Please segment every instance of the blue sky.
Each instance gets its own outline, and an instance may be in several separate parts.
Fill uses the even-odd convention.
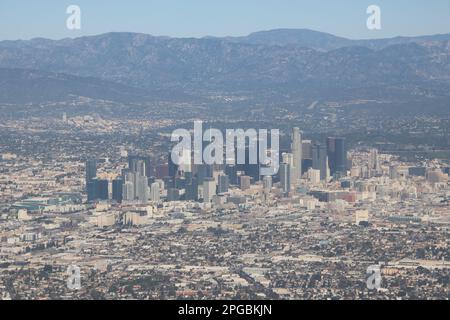
[[[256,31],[280,28],[308,28],[350,38],[375,38],[392,37],[400,35],[407,36],[443,33],[450,33],[450,1],[446,0],[307,0],[133,0],[126,1],[112,0],[40,0],[36,1],[14,0],[0,0],[0,40],[11,39],[28,39],[36,37],[42,37],[55,39],[96,34],[113,31],[141,32],[156,35],[164,35],[180,37],[198,37],[207,36],[244,35]],[[66,7],[72,4],[80,5],[82,12],[82,27],[80,31],[67,30],[65,22],[67,18]],[[366,28],[366,8],[372,4],[380,5],[382,15],[382,30],[370,31]]]

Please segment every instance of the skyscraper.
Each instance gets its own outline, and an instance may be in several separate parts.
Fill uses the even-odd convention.
[[[93,178],[92,180],[88,181],[86,185],[87,197],[87,201],[90,202],[95,201],[97,198],[96,190],[97,192],[96,186],[96,182]]]
[[[85,166],[86,170],[86,185],[92,180],[96,177],[97,173],[97,160],[95,159],[88,159],[86,162]]]
[[[310,140],[302,140],[302,159],[312,159],[312,141]],[[304,169],[303,171],[305,171]]]
[[[119,203],[121,203],[123,198],[123,180],[122,178],[118,178],[112,181],[112,199]]]
[[[184,149],[180,157],[180,165],[178,166],[178,170],[180,173],[180,175],[184,175],[187,173],[191,173],[192,171],[192,163],[191,154],[190,150]]]
[[[97,172],[97,160],[95,159],[88,159],[85,164],[85,169],[86,173],[85,178],[86,189],[88,201],[90,202],[94,201],[98,199],[98,186],[96,178]]]
[[[225,174],[228,175],[230,184],[232,185],[236,185],[238,184],[237,173],[237,169],[236,165],[226,165],[225,170]]]
[[[125,181],[125,182],[123,185],[123,197],[122,197],[124,201],[133,201],[135,196],[134,195],[134,186],[133,182],[129,181]]]
[[[240,184],[241,190],[246,190],[250,188],[251,182],[251,177],[249,176],[240,176]]]
[[[134,173],[129,170],[130,169],[124,169],[126,170],[122,170],[122,177],[123,181],[122,192],[122,200],[127,201],[133,201],[134,199],[134,189],[135,177]]]
[[[122,195],[123,200],[128,201],[138,201],[142,203],[147,203],[149,199],[150,195],[150,190],[148,184],[148,178],[145,174],[146,170],[145,171],[146,166],[144,161],[138,160],[133,163],[133,168],[129,169],[123,170],[122,174],[124,183],[122,187]]]
[[[185,192],[185,200],[199,201],[198,200],[198,179],[196,178],[192,178],[190,179],[189,179],[186,185]]]
[[[238,164],[237,169],[240,171],[244,171],[246,176],[250,176],[253,180],[254,181],[259,181],[260,179],[260,174],[259,151],[259,144],[257,140],[256,142],[256,157],[253,157],[251,154],[250,142],[246,145],[244,150],[245,154],[245,163],[243,164]],[[239,152],[239,148],[236,148],[237,152]]]
[[[328,162],[330,170],[330,175],[334,175],[338,173],[341,175],[345,175],[347,168],[347,154],[345,140],[344,138],[329,137],[327,140],[327,150]]]
[[[177,175],[178,171],[178,165],[177,165],[173,162],[171,152],[169,152],[168,157],[168,166],[169,176],[171,177],[175,177]]]
[[[214,169],[213,170],[213,165],[204,164],[201,164],[197,165],[197,175],[198,183],[202,185],[205,179],[205,178],[209,178],[213,177],[213,173]]]
[[[307,172],[311,167],[312,169],[312,141],[310,140],[302,140],[302,175]]]
[[[153,201],[157,202],[160,201],[160,186],[158,182],[155,182],[151,184],[150,193],[150,200]]]
[[[294,188],[292,187],[295,187],[295,183],[297,180],[297,171],[292,169],[295,167],[294,162],[294,157],[292,153],[284,153],[282,156],[283,163],[289,165],[289,173],[290,175],[289,180],[290,186],[290,190]]]
[[[146,163],[142,160],[137,160],[135,163],[135,167],[131,170],[136,173],[140,176],[146,176],[147,178],[147,171],[146,167],[147,167]]]
[[[109,181],[107,180],[100,180],[96,178],[95,178],[88,181],[86,189],[87,189],[88,201],[90,202],[98,200],[108,200],[109,198],[109,193],[108,189],[109,185]]]
[[[281,163],[280,166],[279,170],[280,180],[281,187],[284,193],[289,193],[291,190],[291,183],[290,179],[291,179],[290,165],[286,163]]]
[[[335,160],[336,155],[335,140],[337,140],[333,137],[328,137],[326,143],[327,148],[327,152],[328,162],[330,170],[330,174],[332,175],[335,173],[336,169],[335,170],[336,164],[336,158]]]
[[[291,180],[291,184],[297,185],[297,180],[301,179],[302,173],[302,142],[300,129],[298,127],[294,127],[292,131],[291,140],[291,150],[293,157],[293,161],[291,165]]]
[[[216,195],[216,183],[214,178],[208,178],[210,177],[206,178],[205,179],[203,183],[203,196],[204,202],[208,203],[212,201],[213,196]]]
[[[100,180],[94,179],[94,180],[96,184],[96,191],[97,199],[102,200],[108,200],[109,198],[109,181],[107,180]]]
[[[371,149],[369,153],[369,162],[368,160],[369,168],[370,170],[374,170],[377,173],[381,171],[380,164],[378,156],[378,150],[376,149]]]
[[[336,152],[335,159],[336,163],[335,166],[336,172],[340,173],[343,175],[345,175],[347,171],[347,160],[348,162],[347,155],[347,151],[346,142],[345,138],[336,138],[335,141],[335,148]]]
[[[135,180],[135,199],[142,203],[147,203],[149,199],[149,195],[150,191],[148,185],[148,180],[146,176],[143,176],[138,173],[133,173],[136,175]]]
[[[219,175],[218,180],[218,192],[219,194],[228,192],[229,186],[229,177],[226,175]]]
[[[269,192],[272,188],[272,176],[264,176],[263,181],[263,187],[264,191]]]
[[[128,167],[131,171],[136,172],[140,171],[138,167],[139,166],[145,170],[145,176],[149,177],[153,176],[153,170],[151,166],[151,164],[150,157],[148,156],[130,155],[129,157],[128,155]],[[142,167],[142,161],[144,163],[145,167]],[[138,164],[139,161],[141,164]]]
[[[329,171],[328,162],[327,150],[326,146],[319,144],[314,144],[312,148],[313,162],[313,169],[320,170],[320,176],[321,180],[327,180]]]

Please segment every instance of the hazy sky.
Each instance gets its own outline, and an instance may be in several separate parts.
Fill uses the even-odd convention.
[[[350,38],[374,38],[419,35],[442,33],[450,33],[450,0],[286,0],[130,0],[126,1],[112,0],[27,0],[0,0],[0,40],[11,39],[27,39],[35,37],[44,37],[54,39],[96,34],[113,31],[127,31],[181,37],[200,37],[208,35],[218,36],[233,35],[244,35],[256,31],[280,28],[308,28]],[[366,28],[366,9],[371,3],[381,7],[382,19],[382,30],[370,31]],[[81,7],[81,30],[75,31],[66,29],[66,8],[73,3]]]

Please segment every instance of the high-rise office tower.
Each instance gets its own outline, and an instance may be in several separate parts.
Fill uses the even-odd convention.
[[[312,148],[313,161],[312,166],[313,164],[313,169],[320,170],[320,174],[321,180],[326,180],[328,177],[329,172],[328,161],[327,150],[326,146],[319,144],[314,144]]]
[[[135,199],[142,203],[147,203],[149,199],[149,193],[148,180],[146,176],[143,176],[139,174],[135,173],[136,177],[135,186]]]
[[[378,155],[378,150],[376,149],[371,149],[369,155],[369,169],[374,170],[375,170],[376,173],[380,173],[381,172],[381,168],[380,161]]]
[[[151,166],[151,164],[150,157],[148,156],[131,155],[129,156],[128,157],[128,167],[131,171],[135,172],[139,172],[143,169],[145,170],[144,174],[140,174],[149,177],[153,176],[153,170]],[[142,163],[143,161],[144,165]]]
[[[238,185],[237,168],[237,166],[235,165],[226,165],[225,170],[225,174],[228,175],[230,184],[233,185]]]
[[[330,175],[334,175],[338,173],[341,175],[345,175],[347,168],[347,155],[345,139],[344,138],[328,137],[327,140],[327,150],[328,162],[330,170]]]
[[[112,199],[119,203],[121,203],[123,199],[123,179],[121,178],[117,178],[112,181]]]
[[[333,137],[328,137],[326,142],[327,150],[328,163],[329,165],[331,175],[333,175],[335,173],[336,169],[335,170],[336,165],[336,161],[335,157],[336,153],[335,146],[335,138]]]
[[[86,174],[86,188],[88,197],[88,201],[103,200],[107,200],[109,196],[108,187],[108,180],[99,180],[96,178],[97,174],[97,159],[88,159],[85,166]]]
[[[312,158],[310,159],[303,159],[302,162],[302,172],[303,174],[308,172],[308,170],[312,168]]]
[[[312,159],[312,145],[313,145],[311,140],[302,140],[302,159]]]
[[[134,194],[134,184],[130,181],[125,181],[125,183],[123,185],[123,195],[122,197],[123,201],[133,201],[135,197]]]
[[[347,150],[346,142],[345,138],[336,138],[335,141],[335,147],[336,153],[335,157],[336,165],[335,164],[336,171],[342,175],[346,175],[347,169],[347,161],[348,163]]]
[[[149,168],[150,158],[141,156],[129,156],[128,159],[129,164],[129,168],[122,171],[122,177],[124,183],[122,187],[122,196],[123,200],[128,201],[138,201],[141,203],[147,203],[150,197],[149,178],[148,173],[149,175]]]
[[[87,189],[88,201],[90,202],[98,200],[108,200],[109,198],[109,181],[107,180],[100,180],[96,178],[95,178],[88,181],[86,189]]]
[[[312,141],[310,140],[302,140],[302,175],[307,172],[311,167],[312,169]]]
[[[178,165],[177,165],[173,162],[171,152],[169,152],[168,157],[168,172],[170,177],[175,177],[177,175],[178,171]]]
[[[107,180],[96,180],[96,189],[97,199],[102,200],[108,200],[109,198],[109,181]]]
[[[150,200],[156,202],[160,201],[160,184],[157,182],[155,182],[151,184],[150,191]]]
[[[293,189],[294,186],[295,188],[295,183],[297,180],[297,171],[295,170],[293,170],[294,164],[294,155],[291,153],[284,153],[282,156],[283,163],[289,165],[289,172],[290,174],[289,181],[291,185],[289,190]]]
[[[245,174],[251,177],[255,182],[260,180],[260,164],[247,164],[249,165],[245,165],[245,169],[244,170]]]
[[[135,168],[133,168],[133,172],[137,173],[140,176],[146,176],[147,178],[146,171],[146,164],[145,162],[141,160],[137,160],[135,163]]]
[[[95,159],[88,159],[86,162],[85,166],[86,172],[86,185],[92,180],[96,177],[97,173],[97,160]]]
[[[214,195],[216,195],[216,182],[214,178],[211,178],[207,177],[203,182],[203,199],[205,203],[211,202]]]
[[[371,149],[369,150],[369,154],[368,163],[369,169],[374,169],[376,168],[376,164],[378,161],[378,150],[376,149]]]
[[[251,177],[249,176],[240,176],[240,184],[241,190],[245,191],[246,190],[250,188],[251,184]]]
[[[128,169],[122,171],[123,179],[124,183],[123,186],[123,190],[122,197],[124,201],[134,201],[136,197],[136,174]]]
[[[269,192],[272,188],[272,176],[264,176],[263,181],[263,185],[264,191]]]
[[[201,186],[202,185],[205,178],[209,178],[213,177],[214,168],[213,165],[203,164],[199,164],[201,165],[197,165],[197,176],[198,182]]]
[[[218,180],[218,193],[220,194],[228,192],[229,186],[229,177],[226,175],[219,175]]]
[[[296,185],[298,180],[301,179],[302,173],[302,142],[300,129],[298,127],[294,127],[292,131],[291,140],[291,150],[293,157],[293,161],[291,167],[291,176],[293,179],[292,184]]]
[[[281,187],[284,193],[289,193],[291,190],[291,178],[290,165],[287,163],[281,163],[280,166],[279,171],[280,181]]]
[[[240,171],[244,171],[246,176],[250,176],[253,180],[254,181],[259,181],[260,179],[260,174],[259,151],[259,145],[258,141],[255,142],[256,146],[256,150],[251,150],[249,144],[246,144],[245,149],[243,150],[245,153],[245,163],[243,164],[238,164],[237,166],[237,170]],[[251,156],[251,151],[256,151],[256,156]],[[237,155],[240,150],[242,153],[242,149],[236,148],[236,153]]]
[[[87,181],[86,186],[87,198],[88,202],[91,202],[96,200],[97,198],[96,190],[97,191],[96,183],[95,179],[91,179],[90,181]]]
[[[198,200],[198,182],[197,178],[191,178],[193,179],[189,179],[186,185],[185,192],[185,200],[199,201]]]
[[[185,175],[187,173],[191,173],[192,171],[192,163],[191,154],[190,150],[184,149],[181,154],[180,157],[180,164],[178,167],[178,171],[179,171],[181,175]]]

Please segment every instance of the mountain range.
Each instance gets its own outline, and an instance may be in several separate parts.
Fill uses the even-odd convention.
[[[52,40],[40,38],[30,40],[0,41],[0,103],[38,103],[46,101],[63,101],[72,97],[84,97],[122,102],[147,101],[157,99],[168,100],[186,97],[205,98],[218,95],[275,96],[295,96],[316,99],[394,99],[441,97],[447,98],[450,94],[450,34],[416,37],[402,37],[372,40],[352,40],[306,29],[280,29],[254,33],[244,37],[169,38],[136,33],[110,33],[72,39]]]

